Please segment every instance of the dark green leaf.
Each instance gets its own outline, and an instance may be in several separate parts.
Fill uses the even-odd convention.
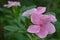
[[[11,14],[13,13],[9,10],[5,8],[0,8],[0,12]]]
[[[36,5],[31,5],[33,6],[30,6],[26,7],[28,6],[23,6],[20,11],[20,13],[21,13],[25,11],[36,7]]]
[[[7,25],[9,26],[5,26],[4,29],[9,31],[14,32],[18,30],[19,28],[17,26],[13,26]]]
[[[17,39],[18,40],[27,40],[27,39],[24,35],[20,33],[16,33],[15,36]]]
[[[53,12],[48,12],[45,14],[51,14],[55,16],[57,15]]]

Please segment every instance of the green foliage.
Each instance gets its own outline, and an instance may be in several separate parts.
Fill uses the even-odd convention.
[[[0,8],[0,12],[11,14],[12,12],[9,10],[5,8]]]
[[[21,10],[20,11],[21,13],[25,11],[36,7],[36,5],[33,5],[29,6],[22,6]]]
[[[44,14],[50,14],[55,16],[57,15],[53,12],[48,12]]]
[[[1,40],[2,39],[3,40],[5,38],[5,40],[60,40],[60,0],[11,0],[14,1],[19,1],[21,3],[21,7],[17,7],[17,6],[9,8],[2,7],[4,6],[2,5],[7,4],[8,0],[0,0],[0,30],[4,30],[3,35],[1,34],[0,35],[2,35],[2,36],[0,36],[1,37],[4,35],[4,38],[1,38],[0,39]],[[45,38],[44,39],[40,39],[40,38],[33,34],[28,33],[27,30],[28,26],[32,24],[30,19],[28,18],[30,17],[23,17],[22,14],[24,12],[27,10],[38,7],[39,6],[43,6],[47,8],[47,12],[44,14],[51,14],[55,16],[56,16],[57,20],[58,21],[52,24],[54,24],[56,28],[56,32],[53,34],[49,35]],[[2,33],[2,31],[0,31],[0,33]]]
[[[5,26],[4,29],[12,32],[18,31],[19,28],[16,26],[11,26],[7,25],[9,26]]]

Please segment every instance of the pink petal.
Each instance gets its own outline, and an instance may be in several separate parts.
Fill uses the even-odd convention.
[[[28,32],[33,33],[38,33],[40,30],[40,26],[38,25],[33,25],[29,26],[29,28],[27,30]]]
[[[46,11],[46,7],[38,7],[37,9],[39,13],[38,14],[40,15]]]
[[[14,2],[12,1],[8,1],[9,4]]]
[[[9,8],[13,5],[7,4],[2,6]]]
[[[31,20],[33,24],[40,24],[40,19],[39,15],[35,14],[32,14],[31,16]]]
[[[48,15],[41,15],[40,18],[47,23],[48,22],[56,22],[57,21],[56,17],[50,14]]]
[[[56,30],[53,24],[49,23],[48,23],[45,27],[49,34],[51,34],[55,32]]]
[[[37,36],[41,38],[45,38],[48,34],[48,31],[43,27],[41,27],[40,30],[40,32],[35,34],[37,35]]]
[[[20,2],[14,2],[10,3],[10,5],[15,6],[20,6]]]
[[[51,22],[56,22],[57,20],[55,16],[51,15],[50,16]]]
[[[22,16],[29,16],[34,13],[36,13],[36,9],[34,8],[29,10],[28,10],[23,13]]]
[[[10,1],[8,1],[8,4],[2,6],[9,8],[13,6],[21,6],[20,3],[21,2],[18,2],[14,1],[16,2]]]
[[[7,8],[13,7],[12,6],[12,4],[8,4]]]
[[[44,25],[45,24],[50,23],[50,19],[49,15],[40,15],[40,19]],[[41,22],[40,21],[40,23],[41,23]]]
[[[21,6],[20,3],[21,2],[15,2],[16,7],[17,6]]]

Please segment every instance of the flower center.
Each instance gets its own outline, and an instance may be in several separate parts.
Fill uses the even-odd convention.
[[[44,24],[42,23],[41,22],[40,27],[43,27]]]

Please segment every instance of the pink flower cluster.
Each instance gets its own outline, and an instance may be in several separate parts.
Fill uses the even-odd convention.
[[[8,1],[8,4],[2,5],[5,7],[9,8],[13,6],[21,6],[20,3],[21,2],[13,1]]]
[[[21,15],[24,16],[30,16],[31,17],[31,21],[33,24],[34,25],[30,25],[27,30],[27,31],[31,33],[35,33],[38,37],[43,38],[44,38],[49,34],[51,34],[55,32],[56,30],[54,26],[51,22],[56,22],[57,21],[56,17],[50,14],[42,14],[46,11],[46,7],[37,7],[39,8],[34,8],[26,11]]]

